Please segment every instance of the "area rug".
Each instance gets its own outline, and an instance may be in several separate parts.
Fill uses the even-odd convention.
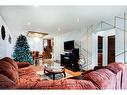
[[[53,75],[51,74],[44,74],[44,72],[42,71],[37,71],[39,72],[35,72],[40,76],[41,80],[53,80]],[[68,78],[73,77],[72,75],[66,72],[65,71],[66,77],[63,76],[63,74],[55,74],[55,80],[64,79]]]

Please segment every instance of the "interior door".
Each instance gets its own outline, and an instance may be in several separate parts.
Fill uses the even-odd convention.
[[[98,66],[102,66],[103,64],[102,65],[103,61],[103,36],[98,36]]]
[[[112,62],[115,62],[115,35],[111,36],[108,36],[108,64]]]

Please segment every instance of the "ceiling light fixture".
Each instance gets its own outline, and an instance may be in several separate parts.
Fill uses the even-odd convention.
[[[38,37],[34,37],[34,41],[37,42],[41,41],[40,40]]]
[[[32,31],[28,31],[27,36],[30,37],[37,37],[42,38],[47,35],[49,34],[45,33],[37,32]]]

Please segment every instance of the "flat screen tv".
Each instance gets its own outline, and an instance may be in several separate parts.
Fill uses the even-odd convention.
[[[64,42],[64,51],[72,51],[70,50],[74,49],[74,40],[70,41],[68,41]]]

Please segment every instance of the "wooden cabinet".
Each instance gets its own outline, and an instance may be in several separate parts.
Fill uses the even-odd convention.
[[[78,65],[79,57],[79,49],[74,49],[71,53],[61,54],[61,65],[64,66],[66,66],[64,67],[70,69],[74,71],[79,71],[79,63]]]

